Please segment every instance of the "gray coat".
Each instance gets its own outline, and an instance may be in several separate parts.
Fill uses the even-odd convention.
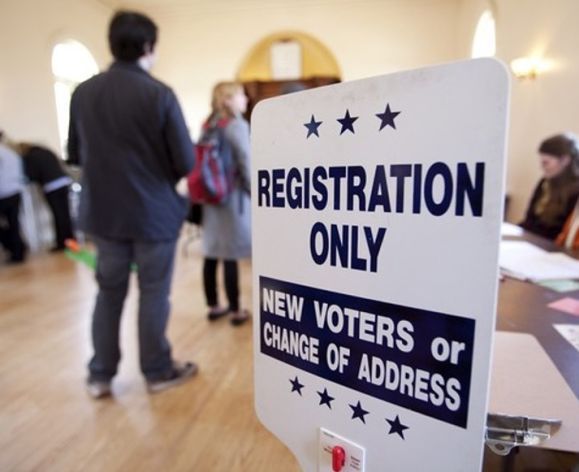
[[[251,257],[251,230],[250,207],[250,151],[249,128],[248,122],[239,116],[229,122],[224,130],[224,136],[231,146],[235,172],[234,189],[226,202],[221,205],[203,205],[203,252],[205,257],[209,258],[227,260],[234,260]]]

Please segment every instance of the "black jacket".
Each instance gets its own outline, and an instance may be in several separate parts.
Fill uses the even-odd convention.
[[[78,86],[71,99],[70,125],[68,147],[69,163],[82,166],[82,189],[79,216],[80,227],[87,233],[111,239],[155,241],[176,239],[186,213],[186,200],[175,191],[175,183],[190,171],[194,163],[194,149],[180,107],[172,90],[153,78],[136,64],[115,62],[108,71],[95,76]]]
[[[23,156],[23,164],[25,173],[30,181],[43,185],[68,175],[63,168],[59,159],[53,152],[46,148],[39,146],[31,146]]]

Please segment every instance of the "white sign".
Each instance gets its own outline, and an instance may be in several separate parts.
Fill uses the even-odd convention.
[[[302,50],[299,42],[291,40],[274,42],[270,48],[271,70],[273,80],[296,80],[302,78]]]
[[[260,102],[252,117],[252,172],[255,376],[255,407],[260,420],[292,450],[304,471],[329,470],[320,448],[331,450],[327,442],[333,435],[346,441],[363,450],[349,470],[422,470],[463,471],[481,469],[492,337],[496,310],[498,245],[502,215],[505,141],[508,105],[508,77],[505,67],[493,59],[479,59],[325,87]]]

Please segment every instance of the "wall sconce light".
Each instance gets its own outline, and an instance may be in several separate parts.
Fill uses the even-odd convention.
[[[523,57],[515,59],[510,63],[511,69],[513,73],[517,78],[522,79],[535,79],[539,74],[543,72],[548,68],[546,61],[540,58],[536,57]]]

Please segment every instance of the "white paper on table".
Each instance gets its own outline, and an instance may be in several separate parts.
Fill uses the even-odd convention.
[[[575,279],[579,278],[579,262],[564,254],[559,252],[550,253],[532,244],[525,241],[501,241],[500,245],[499,264],[501,268],[507,275],[510,274],[518,278],[534,281],[558,279]]]
[[[579,352],[579,324],[554,324],[553,326],[561,335],[564,338]]]
[[[522,236],[523,234],[523,229],[520,227],[514,224],[506,222],[503,222],[501,226],[501,236]]]

